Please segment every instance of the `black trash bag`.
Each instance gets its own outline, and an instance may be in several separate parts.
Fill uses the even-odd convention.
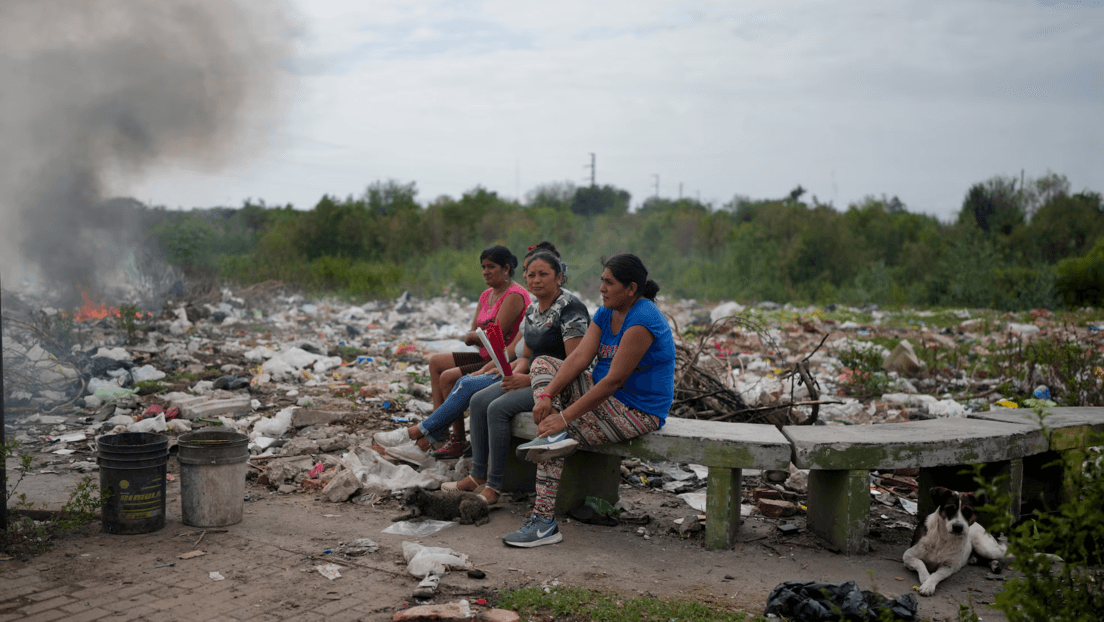
[[[769,595],[764,615],[771,614],[804,622],[832,622],[836,621],[875,622],[883,619],[884,612],[890,614],[892,620],[912,621],[916,619],[918,603],[914,595],[909,593],[892,600],[872,591],[862,591],[854,581],[835,583],[821,583],[810,581],[790,581],[777,585]]]

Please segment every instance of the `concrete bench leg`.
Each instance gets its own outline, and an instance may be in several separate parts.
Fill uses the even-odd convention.
[[[870,503],[869,472],[865,470],[812,470],[809,475],[807,525],[810,531],[827,540],[847,555],[865,552],[865,539]]]
[[[705,546],[709,549],[729,549],[734,546],[741,518],[741,494],[742,470],[714,467],[709,467],[707,486]]]
[[[613,505],[619,500],[620,470],[621,457],[614,455],[601,454],[585,451],[579,451],[568,457],[561,479],[556,502],[556,512],[561,514],[585,502],[586,497],[591,496],[601,498]],[[516,446],[528,440],[514,437],[508,450],[503,480],[503,491],[531,491],[535,489],[536,464],[518,459],[515,452]]]

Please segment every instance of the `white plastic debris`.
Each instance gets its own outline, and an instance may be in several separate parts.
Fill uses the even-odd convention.
[[[706,512],[706,493],[684,493],[677,496],[685,501],[692,508],[700,512]]]
[[[911,515],[916,515],[918,511],[918,506],[917,502],[907,499],[898,497],[901,507]]]
[[[262,417],[253,425],[253,431],[249,436],[255,440],[258,436],[263,436],[275,439],[281,437],[289,428],[296,407],[288,407],[280,411],[272,417]]]
[[[340,570],[340,566],[331,563],[325,565],[315,566],[315,568],[318,572],[331,581],[341,577]]]
[[[403,541],[403,555],[408,563],[407,571],[413,576],[421,578],[431,574],[439,576],[445,574],[447,570],[456,568],[465,569],[470,568],[471,564],[466,554],[461,554],[447,548],[439,547],[426,547],[415,542]]]
[[[127,427],[128,432],[162,432],[167,431],[168,427],[163,413],[154,417],[150,417],[139,421],[130,423]]]
[[[112,348],[100,347],[94,355],[94,357],[103,357],[121,361],[129,361],[133,358],[131,354],[121,347]]]
[[[158,380],[165,378],[166,374],[151,365],[145,365],[131,370],[131,376],[135,382],[140,382]]]
[[[209,578],[214,581],[220,581],[226,578],[216,571],[210,571],[209,574]]]

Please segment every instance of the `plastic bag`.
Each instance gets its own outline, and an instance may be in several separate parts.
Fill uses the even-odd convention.
[[[447,481],[443,472],[439,474],[438,470],[419,472],[407,465],[394,465],[384,460],[375,451],[361,447],[357,453],[350,452],[342,458],[343,466],[352,472],[364,487],[383,486],[392,491],[397,491],[416,487],[430,489],[438,489],[442,481]]]
[[[163,413],[154,417],[150,417],[137,422],[133,422],[127,426],[128,432],[162,432],[167,431],[168,427]]]
[[[413,576],[421,578],[431,574],[439,576],[445,574],[449,569],[456,568],[467,569],[472,566],[466,554],[460,554],[450,549],[441,547],[427,547],[414,542],[403,541],[403,554],[408,563],[407,571]]]
[[[412,537],[421,538],[458,524],[458,522],[450,521],[425,520],[423,521],[400,521],[394,523],[382,531],[382,533]]]
[[[910,593],[891,600],[875,592],[860,590],[856,582],[852,581],[837,583],[821,583],[810,581],[790,581],[778,585],[769,594],[764,615],[772,614],[789,619],[801,620],[805,622],[828,622],[842,620],[851,620],[876,622],[882,620],[915,620],[918,607],[916,597]]]
[[[280,411],[271,418],[263,417],[254,424],[253,431],[251,437],[255,439],[258,436],[263,436],[271,438],[278,438],[284,434],[289,428],[293,414],[296,409],[295,407],[289,407]]]
[[[706,493],[684,493],[677,496],[685,501],[692,508],[700,512],[706,512]]]

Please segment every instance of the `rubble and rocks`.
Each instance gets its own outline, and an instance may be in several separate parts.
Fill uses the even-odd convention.
[[[281,494],[309,494],[323,502],[371,504],[413,486],[433,488],[466,475],[471,460],[445,461],[418,458],[410,464],[374,449],[371,435],[419,420],[432,410],[427,359],[434,352],[472,349],[455,339],[474,312],[474,303],[456,298],[415,299],[407,294],[392,302],[310,301],[271,285],[244,292],[220,291],[213,300],[194,300],[140,321],[138,330],[130,334],[111,318],[74,323],[65,341],[58,341],[58,311],[21,320],[4,317],[5,375],[9,380],[9,437],[21,442],[20,451],[36,452],[41,469],[95,470],[95,437],[112,432],[147,430],[177,434],[210,426],[226,426],[250,436],[250,470],[260,484]],[[836,309],[857,319],[836,320],[817,310],[784,305],[748,306],[730,301],[707,309],[693,301],[659,301],[682,335],[678,348],[678,386],[672,415],[707,419],[830,425],[862,425],[961,415],[1007,399],[998,390],[1007,380],[940,356],[946,351],[977,358],[999,348],[1005,339],[1036,339],[1053,329],[1052,318],[1038,313],[1029,323],[975,318],[963,309],[949,329],[924,326],[925,312],[914,312],[906,327],[887,325],[895,315],[875,309]],[[621,466],[623,482],[668,499],[679,537],[697,537],[699,522],[690,511],[705,512],[706,467],[627,459]],[[751,493],[742,506],[745,517],[785,517],[800,529],[809,474],[792,467],[784,472],[743,471]],[[884,391],[870,396],[847,394],[839,354],[848,349],[872,349],[885,356]],[[893,528],[915,503],[915,474],[876,474],[871,494],[888,502],[882,532]],[[1062,386],[1039,373],[1022,389],[1047,398]],[[621,508],[620,523],[646,525],[654,518],[632,508]],[[1073,336],[1101,342],[1101,332],[1094,325]]]

